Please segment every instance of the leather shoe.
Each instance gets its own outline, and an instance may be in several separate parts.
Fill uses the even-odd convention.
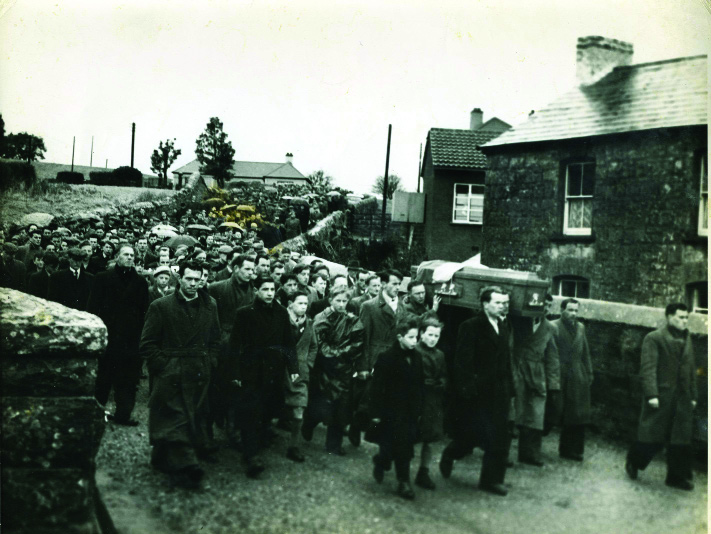
[[[415,494],[410,482],[399,482],[397,491],[398,495],[405,499],[410,500],[415,500]]]
[[[286,457],[294,462],[301,463],[305,461],[305,457],[301,452],[298,447],[289,447],[286,453]]]
[[[450,478],[453,468],[454,460],[450,456],[443,452],[439,464],[439,468],[442,475],[445,479]]]
[[[247,477],[252,478],[257,478],[259,474],[260,474],[265,470],[265,466],[258,458],[252,458],[247,461],[246,473]]]
[[[628,477],[632,480],[636,480],[638,477],[638,468],[628,459],[625,464],[625,470]]]
[[[560,453],[560,457],[566,459],[572,460],[578,462],[583,462],[583,456],[579,454],[569,453]]]
[[[303,424],[301,428],[301,434],[304,440],[308,442],[312,441],[313,437],[314,427],[309,425]]]
[[[355,447],[359,447],[361,443],[361,434],[360,430],[355,425],[351,424],[348,431],[348,438],[351,444]]]
[[[485,485],[480,484],[479,487],[483,490],[496,495],[503,496],[507,496],[508,492],[507,488],[502,484],[483,484]]]
[[[425,489],[434,490],[436,487],[435,483],[432,480],[429,475],[429,470],[425,468],[420,468],[416,476],[415,480],[415,484]]]
[[[665,483],[667,486],[687,491],[692,491],[694,488],[694,484],[688,480],[680,479],[669,479],[668,477]]]
[[[378,459],[377,455],[373,457],[373,462],[374,466],[373,471],[373,476],[377,483],[382,483],[384,478],[384,469]]]

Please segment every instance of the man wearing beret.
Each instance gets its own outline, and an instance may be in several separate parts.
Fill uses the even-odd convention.
[[[83,311],[87,311],[87,305],[93,282],[93,275],[87,272],[83,267],[83,263],[86,257],[86,253],[79,248],[73,247],[67,252],[68,268],[64,268],[53,273],[50,277],[48,289],[48,299],[59,303],[71,308],[77,309]]]

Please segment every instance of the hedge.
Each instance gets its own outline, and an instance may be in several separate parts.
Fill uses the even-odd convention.
[[[112,171],[93,171],[89,173],[90,179],[90,183],[99,186],[103,186],[116,185],[114,182],[114,176]]]
[[[18,188],[22,186],[26,189],[31,188],[37,181],[35,170],[32,165],[22,161],[0,160],[0,191],[3,192],[14,188]]]
[[[84,184],[85,180],[83,174],[78,172],[66,171],[61,171],[57,173],[56,180],[58,183],[77,184]]]

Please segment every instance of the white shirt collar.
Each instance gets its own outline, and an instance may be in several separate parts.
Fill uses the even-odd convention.
[[[393,297],[391,297],[384,291],[382,291],[382,295],[386,303],[395,311],[397,310],[398,298],[397,296]]]

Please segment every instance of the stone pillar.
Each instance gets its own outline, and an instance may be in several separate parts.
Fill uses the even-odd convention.
[[[106,346],[107,332],[103,323],[98,317],[10,289],[0,287],[0,351],[4,357],[0,360],[2,407],[2,521],[5,532],[22,533],[101,533],[95,512],[97,496],[95,481],[95,458],[105,427],[104,411],[93,396],[98,359]]]

